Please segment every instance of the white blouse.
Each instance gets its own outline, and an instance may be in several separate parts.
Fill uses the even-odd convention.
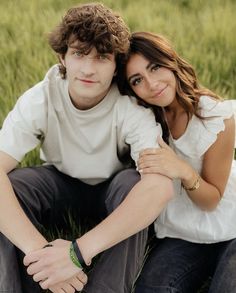
[[[185,190],[182,188],[180,179],[174,180],[175,197],[169,203],[166,208],[157,219],[155,223],[155,229],[157,238],[171,237],[176,238],[180,238],[189,241],[199,243],[212,243],[236,238],[236,161],[233,161],[230,176],[223,197],[215,210],[210,212],[201,210],[198,206],[196,206],[188,196]],[[206,96],[201,96],[199,104],[202,117],[212,117],[209,119],[201,120],[194,116],[191,119],[184,134],[180,138],[176,139],[170,138],[170,146],[174,149],[177,154],[185,160],[199,172],[201,172],[203,157],[205,153],[216,140],[219,132],[224,131],[225,127],[224,120],[229,118],[233,115],[232,102],[228,100],[223,102],[214,100]]]

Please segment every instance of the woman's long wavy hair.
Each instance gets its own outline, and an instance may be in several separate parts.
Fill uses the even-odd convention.
[[[164,117],[164,112],[162,108],[157,106],[148,104],[139,98],[131,88],[126,77],[126,65],[132,55],[139,54],[143,56],[151,62],[169,69],[174,73],[176,80],[176,98],[178,102],[186,112],[189,119],[194,115],[201,119],[205,119],[200,114],[198,104],[200,96],[207,95],[217,99],[221,99],[220,97],[208,89],[200,86],[193,68],[190,64],[181,58],[175,51],[170,44],[167,39],[159,35],[148,32],[134,32],[131,37],[129,53],[123,61],[123,62],[119,64],[117,74],[117,80],[119,89],[122,94],[126,94],[134,96],[137,98],[140,104],[146,107],[152,108],[157,121],[161,124],[163,131],[163,137],[166,142],[169,136],[169,132],[167,124]]]

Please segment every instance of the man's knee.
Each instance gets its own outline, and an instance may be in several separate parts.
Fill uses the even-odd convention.
[[[129,192],[135,184],[139,181],[140,181],[140,176],[138,172],[134,169],[125,169],[117,174],[113,179],[111,183],[112,188],[119,188],[125,191],[125,192],[128,191]]]
[[[49,202],[44,194],[50,194],[50,185],[52,188],[52,184],[46,184],[46,179],[50,176],[47,176],[48,168],[41,166],[43,167],[29,167],[16,169],[9,173],[8,176],[14,190],[14,192],[22,208],[31,221],[38,229],[42,228],[41,224],[42,220],[42,210],[47,211],[50,207]]]
[[[106,205],[109,212],[110,212],[116,208],[124,199],[128,194],[135,184],[140,181],[140,176],[138,172],[134,169],[127,169],[120,172],[114,177],[109,186],[107,193]]]

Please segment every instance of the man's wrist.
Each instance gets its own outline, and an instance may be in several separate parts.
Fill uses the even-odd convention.
[[[86,245],[86,241],[85,240],[85,244],[83,240],[84,239],[79,238],[74,240],[74,245],[78,246],[78,247],[80,251],[81,256],[83,260],[82,261],[84,264],[84,266],[90,266],[92,261],[92,257],[90,253],[91,253],[89,245]],[[81,237],[83,238],[83,236]]]
[[[26,254],[31,253],[29,252],[35,251],[41,249],[46,245],[48,244],[48,241],[46,239],[42,239],[42,240],[31,243],[30,243],[24,247],[23,253],[24,252]]]

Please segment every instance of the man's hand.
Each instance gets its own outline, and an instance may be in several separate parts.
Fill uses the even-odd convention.
[[[82,270],[73,263],[70,258],[69,251],[71,242],[62,239],[58,239],[50,243],[54,246],[50,247],[46,247],[42,249],[28,253],[24,259],[24,265],[28,266],[27,271],[28,274],[33,276],[34,281],[39,282],[42,289],[46,289],[53,288],[53,286],[66,281],[78,275]],[[57,291],[51,291],[54,292],[59,292]]]
[[[79,291],[81,291],[86,283],[87,283],[87,275],[82,271],[75,276],[64,282],[60,283],[57,284],[49,288],[50,291],[54,293],[73,293]]]

